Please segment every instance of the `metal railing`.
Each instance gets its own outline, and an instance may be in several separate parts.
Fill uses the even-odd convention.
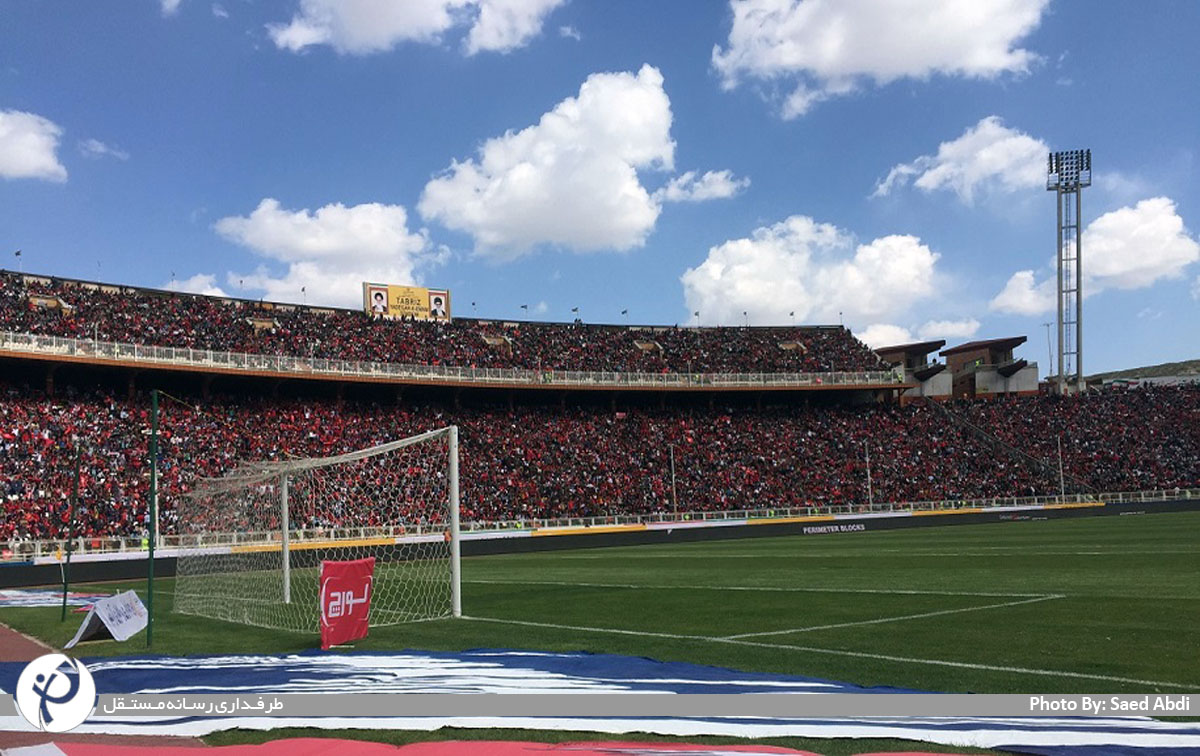
[[[829,387],[895,385],[904,383],[903,371],[891,370],[848,372],[795,373],[658,373],[542,370],[438,366],[255,354],[133,344],[4,331],[0,331],[0,351],[49,357],[66,357],[104,360],[143,365],[171,366],[250,373],[285,373],[299,376],[355,378],[403,383],[435,381],[452,385],[522,384],[534,387],[677,388]]]
[[[916,511],[946,511],[1032,508],[1066,504],[1155,502],[1200,499],[1200,489],[1163,489],[1159,490],[1058,496],[1004,497],[955,500],[820,506],[765,508],[745,510],[666,512],[590,517],[487,521],[463,521],[460,532],[481,534],[542,529],[567,529],[672,523],[711,524],[759,519],[781,519],[802,517],[887,515]],[[289,531],[290,542],[337,541],[383,538],[431,536],[442,537],[445,526],[413,524],[382,527],[300,529]],[[155,549],[215,548],[279,543],[279,530],[238,533],[208,533],[196,535],[161,535]],[[80,537],[74,540],[73,553],[78,554],[122,554],[139,555],[149,545],[144,537]],[[55,557],[65,552],[66,540],[17,540],[0,543],[0,560],[25,561],[43,557]]]

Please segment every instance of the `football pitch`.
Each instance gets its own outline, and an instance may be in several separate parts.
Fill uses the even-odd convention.
[[[365,650],[507,648],[614,653],[851,682],[945,692],[1054,693],[1178,692],[1200,687],[1200,511],[1125,517],[1095,517],[851,533],[470,557],[463,560],[463,607],[466,617],[375,628],[353,647]],[[154,646],[148,651],[141,636],[124,644],[107,641],[82,644],[76,655],[263,653],[299,651],[320,645],[315,635],[268,630],[172,613],[174,579],[156,581]],[[0,610],[0,621],[60,648],[74,634],[80,615],[60,623],[58,608]],[[72,586],[145,591],[145,581]]]

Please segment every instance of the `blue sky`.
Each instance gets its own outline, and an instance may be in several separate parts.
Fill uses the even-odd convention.
[[[587,322],[690,323],[743,324],[844,322],[870,343],[1028,335],[1020,355],[1046,366],[1045,322],[1052,320],[1055,198],[1044,190],[1046,150],[1092,148],[1096,180],[1084,193],[1085,371],[1200,357],[1200,191],[1196,179],[1200,129],[1200,5],[1190,0],[1130,4],[1095,0],[826,0],[644,1],[638,0],[280,0],[130,0],[106,3],[0,0],[0,249],[5,267],[40,273],[354,307],[364,279],[450,288],[458,316],[500,317],[569,320],[575,306]]]

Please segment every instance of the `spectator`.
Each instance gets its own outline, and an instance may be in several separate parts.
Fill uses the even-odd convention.
[[[635,328],[599,325],[536,323],[509,324],[465,319],[420,321],[382,319],[360,311],[259,304],[197,295],[56,281],[37,283],[38,279],[0,273],[0,330],[147,345],[245,353],[425,365],[558,371],[681,373],[767,373],[854,372],[885,369],[875,354],[842,327],[702,328]],[[59,306],[41,306],[34,301],[57,302]]]
[[[1036,397],[956,405],[950,410],[1051,467],[998,451],[995,445],[925,405],[848,408],[775,407],[761,410],[674,408],[613,412],[590,408],[451,409],[437,404],[405,406],[311,400],[219,399],[194,408],[167,401],[161,416],[160,487],[164,530],[176,530],[176,503],[203,478],[217,478],[246,462],[329,455],[363,448],[453,423],[461,426],[462,516],[465,521],[652,514],[672,511],[669,451],[674,446],[679,510],[726,510],[867,505],[865,452],[869,447],[875,503],[1057,494],[1057,436],[1061,430],[1064,473],[1102,491],[1200,487],[1200,386],[1116,391],[1074,398]],[[37,392],[0,383],[0,540],[54,538],[66,532],[75,445],[81,452],[79,528],[87,536],[138,534],[144,529],[148,498],[146,401],[126,402],[101,393],[69,389],[61,399],[49,399]],[[398,523],[411,515],[400,502],[381,507],[378,492],[406,487],[397,470],[348,468],[330,480],[323,510],[297,512],[296,521],[310,527]],[[439,470],[419,468],[403,474],[433,487]]]

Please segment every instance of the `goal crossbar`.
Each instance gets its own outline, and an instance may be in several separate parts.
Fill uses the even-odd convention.
[[[454,437],[454,442],[457,446],[457,426],[449,426],[374,446],[337,455],[286,460],[267,461],[245,464],[228,475],[217,478],[197,478],[197,489],[187,495],[202,495],[205,488],[224,486],[250,485],[286,474],[294,473],[356,461],[391,452],[440,437]]]
[[[177,507],[181,533],[266,532],[275,541],[219,553],[208,550],[180,550],[175,611],[282,629],[306,631],[316,629],[316,574],[322,561],[376,556],[375,597],[372,602],[372,625],[461,616],[458,427],[450,426],[338,455],[244,463],[222,478],[199,478],[194,489],[181,497]],[[327,529],[332,533],[356,523],[445,534],[441,537],[349,539],[332,537],[292,543],[293,530]]]

